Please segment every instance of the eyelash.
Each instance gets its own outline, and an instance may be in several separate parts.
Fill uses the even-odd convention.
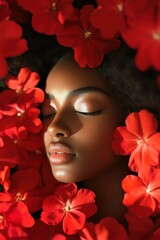
[[[75,111],[78,113],[84,115],[93,115],[91,116],[97,115],[102,113],[102,110],[97,110],[99,111],[91,112],[85,112]]]
[[[84,112],[76,111],[76,113],[83,115],[87,115],[85,116],[89,115],[93,115],[91,116],[97,115],[102,113],[102,110],[97,110],[99,111],[91,112]],[[53,113],[46,116],[43,116],[44,120],[45,119],[55,115],[57,113]]]

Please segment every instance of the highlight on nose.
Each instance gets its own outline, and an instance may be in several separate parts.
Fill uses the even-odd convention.
[[[52,135],[54,137],[60,138],[61,137],[69,137],[71,134],[71,130],[67,127],[62,127],[54,125],[53,127],[53,125],[49,125],[47,130],[51,136]]]

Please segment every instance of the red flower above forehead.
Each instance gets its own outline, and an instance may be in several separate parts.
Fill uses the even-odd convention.
[[[134,171],[138,171],[140,167],[145,165],[158,166],[159,162],[160,150],[160,133],[156,131],[158,127],[158,123],[154,115],[146,110],[142,110],[139,112],[134,112],[128,115],[126,119],[126,127],[122,126],[117,128],[114,133],[114,140],[112,145],[113,149],[116,154],[127,155],[131,155],[129,160],[129,164],[130,169]]]
[[[43,211],[41,215],[41,220],[50,225],[56,225],[60,223],[61,222],[63,222],[63,229],[64,233],[69,234],[74,234],[84,227],[86,219],[87,218],[93,215],[97,210],[97,208],[95,204],[95,196],[93,192],[89,190],[85,189],[82,189],[78,190],[76,185],[73,183],[70,184],[62,185],[57,188],[53,195],[49,196],[44,200],[43,205]]]
[[[57,34],[57,33],[62,27],[62,26],[66,20],[67,19],[75,19],[76,15],[74,14],[75,10],[72,5],[72,1],[70,0],[33,0],[35,1],[30,0],[26,1],[27,0],[18,0],[19,4],[26,10],[27,10],[33,14],[32,19],[32,25],[34,29],[38,32],[43,33],[50,35]]]
[[[74,57],[77,62],[80,66],[81,67],[86,67],[87,65],[92,68],[93,68],[101,64],[102,61],[105,53],[108,53],[118,48],[120,43],[118,39],[117,38],[111,39],[104,39],[101,35],[98,29],[97,29],[91,24],[90,20],[90,16],[94,8],[90,5],[86,6],[85,6],[80,10],[79,17],[79,21],[75,22],[69,22],[60,33],[57,34],[57,39],[60,44],[64,46],[72,47],[74,50]]]
[[[106,38],[112,38],[124,31],[125,27],[125,0],[98,0],[97,3],[98,3],[98,7],[95,9],[91,15],[91,21],[94,26],[99,29],[100,29],[102,35]]]

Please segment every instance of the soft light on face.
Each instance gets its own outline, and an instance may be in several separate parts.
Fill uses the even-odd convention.
[[[92,178],[112,168],[118,161],[118,157],[113,154],[111,146],[112,142],[112,135],[115,128],[120,122],[120,110],[117,102],[111,95],[106,83],[94,69],[82,69],[76,64],[71,56],[67,56],[60,60],[51,71],[48,76],[46,84],[46,98],[42,106],[42,110],[44,117],[44,127],[45,125],[44,141],[47,155],[49,159],[54,177],[61,182],[77,182]]]

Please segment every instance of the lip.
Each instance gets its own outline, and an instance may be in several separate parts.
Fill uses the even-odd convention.
[[[50,143],[48,147],[48,152],[49,160],[52,164],[56,165],[68,163],[72,161],[76,156],[75,152],[69,147],[67,145],[60,143]]]

